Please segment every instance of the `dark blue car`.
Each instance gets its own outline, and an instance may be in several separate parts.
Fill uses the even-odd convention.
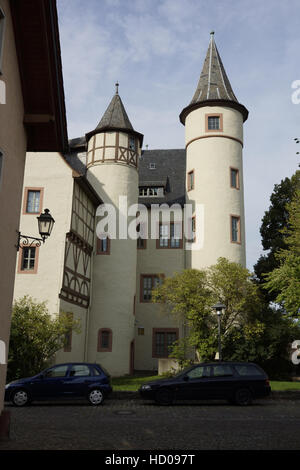
[[[69,363],[55,365],[32,377],[17,380],[5,386],[5,401],[10,401],[16,406],[24,406],[35,400],[48,400],[70,398],[86,398],[93,405],[99,405],[103,403],[104,398],[108,396],[112,391],[110,375],[106,372],[104,368],[98,364],[80,363]]]

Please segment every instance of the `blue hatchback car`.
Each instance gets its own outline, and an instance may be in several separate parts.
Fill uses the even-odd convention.
[[[112,391],[110,375],[106,372],[104,368],[98,364],[82,363],[66,363],[53,366],[34,376],[29,378],[20,379],[6,385],[5,392],[5,401],[10,401],[16,406],[24,406],[34,401],[43,400],[66,399],[74,398],[79,399],[85,398],[93,405],[99,405],[103,403],[104,398],[108,396]]]

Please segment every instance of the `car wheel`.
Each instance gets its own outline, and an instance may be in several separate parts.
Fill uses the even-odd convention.
[[[19,390],[14,391],[11,398],[13,405],[20,407],[24,406],[28,404],[29,404],[30,400],[28,392],[23,389],[19,389]]]
[[[103,392],[99,389],[95,389],[91,391],[90,391],[88,395],[88,399],[91,405],[92,404],[93,406],[97,406],[103,403],[104,397]]]
[[[173,403],[174,397],[173,392],[170,390],[166,388],[162,388],[156,392],[155,399],[156,403],[160,404],[161,405],[170,405]]]
[[[238,405],[244,406],[251,405],[252,403],[252,395],[250,390],[246,388],[240,388],[242,389],[238,389],[235,394],[235,403]]]

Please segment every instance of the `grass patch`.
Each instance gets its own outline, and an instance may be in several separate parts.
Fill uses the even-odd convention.
[[[156,379],[160,378],[160,377],[156,375],[154,376],[144,375],[142,376],[125,376],[112,378],[112,386],[114,391],[137,391],[140,387],[143,384]]]
[[[137,376],[139,375],[130,376],[125,376],[112,378],[112,385],[114,391],[138,391],[141,385],[150,381],[160,379],[158,378],[163,378],[157,375],[145,375]],[[300,382],[284,381],[270,381],[272,391],[281,391],[300,390]]]
[[[300,392],[300,382],[284,381],[270,381],[270,383],[272,391],[282,391],[299,390]]]

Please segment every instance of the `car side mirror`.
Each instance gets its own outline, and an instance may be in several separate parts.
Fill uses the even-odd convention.
[[[189,377],[187,375],[183,377],[183,379],[185,382],[189,381]]]

